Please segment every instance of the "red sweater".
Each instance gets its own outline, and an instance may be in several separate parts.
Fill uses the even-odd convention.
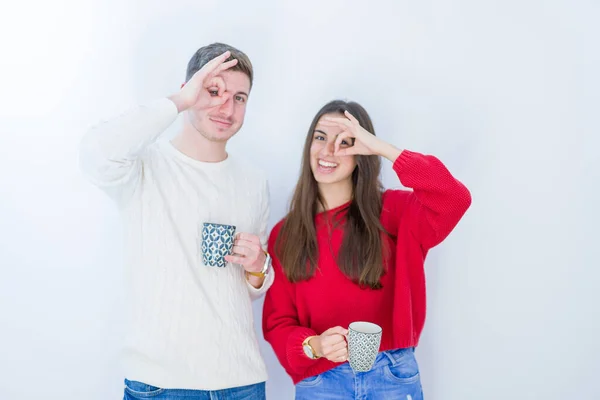
[[[265,339],[271,344],[277,357],[295,384],[305,378],[319,374],[340,365],[323,358],[314,361],[303,354],[302,343],[307,337],[317,335],[334,326],[347,327],[353,321],[370,321],[383,327],[380,351],[417,346],[424,325],[426,308],[424,261],[429,249],[438,244],[452,231],[471,204],[470,192],[455,178],[437,158],[404,150],[392,166],[403,185],[414,190],[387,190],[383,195],[382,226],[395,237],[390,238],[391,258],[386,272],[381,279],[382,289],[361,288],[342,273],[336,264],[337,254],[342,242],[343,227],[334,230],[330,237],[331,218],[336,212],[347,208],[349,204],[318,214],[315,219],[319,252],[318,271],[308,280],[293,284],[287,279],[274,252],[275,242],[283,221],[274,226],[269,239],[269,251],[273,258],[275,281],[266,295],[263,313],[263,330]]]

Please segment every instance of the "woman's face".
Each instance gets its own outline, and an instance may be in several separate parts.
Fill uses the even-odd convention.
[[[355,156],[334,156],[334,147],[337,136],[344,131],[341,128],[322,125],[319,120],[314,130],[310,149],[310,164],[315,180],[320,184],[335,184],[346,180],[350,180],[353,172],[356,167],[356,161]],[[349,147],[349,143],[344,140],[339,148],[344,148]],[[339,114],[324,114],[328,116],[339,117]]]

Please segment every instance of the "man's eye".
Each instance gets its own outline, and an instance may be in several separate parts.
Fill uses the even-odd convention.
[[[243,103],[243,101],[244,103],[246,99],[242,96],[236,96],[236,100]]]
[[[217,96],[218,94],[218,90],[209,90],[209,94],[212,96]]]

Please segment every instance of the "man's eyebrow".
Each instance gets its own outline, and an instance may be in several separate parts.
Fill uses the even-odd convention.
[[[235,94],[237,95],[245,95],[246,97],[250,97],[249,96],[246,92],[240,91]]]

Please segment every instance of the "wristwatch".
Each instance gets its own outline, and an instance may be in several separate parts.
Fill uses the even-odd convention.
[[[317,336],[309,336],[304,340],[302,344],[305,355],[309,358],[314,360],[320,358],[317,354],[314,348],[310,345],[309,340]]]
[[[248,272],[249,275],[251,275],[263,278],[264,277],[268,274],[270,266],[271,266],[271,257],[268,252],[264,251],[266,257],[264,265],[263,264],[263,269],[259,272]]]

